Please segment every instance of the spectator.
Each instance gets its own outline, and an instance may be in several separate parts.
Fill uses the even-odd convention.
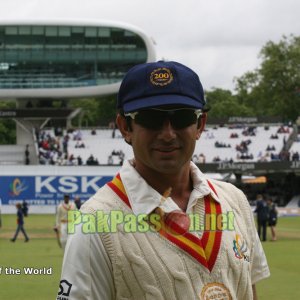
[[[80,141],[82,142],[78,141],[77,141],[75,145],[75,148],[85,148],[85,146],[84,142]]]
[[[55,137],[62,137],[63,135],[63,129],[60,127],[55,127],[54,129],[54,133]]]
[[[23,200],[22,206],[22,210],[24,217],[27,217],[28,216],[28,212],[29,208],[28,207],[28,202],[27,204],[26,200]]]
[[[21,203],[17,203],[16,205],[17,211],[17,228],[13,238],[12,237],[11,242],[15,242],[17,238],[20,231],[22,232],[25,238],[25,242],[28,242],[29,240],[29,238],[25,230],[24,225],[24,214],[22,210],[22,205]]]
[[[25,151],[25,165],[29,165],[30,163],[30,157],[29,159],[30,154],[29,150],[29,146],[27,143]]]
[[[271,231],[272,239],[270,240],[275,241],[277,240],[275,228],[277,223],[277,220],[278,212],[275,204],[269,196],[267,203],[268,203],[269,210],[269,214],[268,225],[270,227]]]
[[[109,155],[108,158],[108,165],[113,165],[113,159],[112,155]]]
[[[292,156],[292,161],[299,161],[299,152],[297,151],[293,153]]]
[[[80,155],[77,157],[77,165],[81,166],[82,164],[82,159]]]
[[[76,130],[73,132],[73,140],[76,141],[81,141],[82,139],[82,131],[81,133],[80,129]]]
[[[267,223],[269,219],[269,208],[268,204],[266,200],[263,196],[259,194],[257,197],[256,206],[256,207],[255,211],[257,215],[257,219],[258,233],[260,240],[265,241],[266,241],[267,229]]]
[[[199,159],[198,160],[200,164],[204,164],[206,162],[206,158],[204,154],[202,152],[199,156]]]
[[[76,208],[79,210],[81,206],[82,205],[81,200],[79,196],[75,196],[74,201]]]
[[[199,160],[197,155],[195,153],[192,157],[192,161],[196,164],[199,163]]]

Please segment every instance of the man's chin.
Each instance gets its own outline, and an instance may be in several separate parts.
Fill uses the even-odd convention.
[[[156,171],[157,169],[160,173],[169,174],[177,174],[182,167],[181,165],[180,167],[177,160],[173,160],[169,159],[170,160],[165,159],[161,159],[157,164]]]

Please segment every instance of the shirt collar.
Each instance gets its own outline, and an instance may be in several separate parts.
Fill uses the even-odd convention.
[[[177,204],[169,197],[161,204],[162,195],[150,186],[141,176],[132,165],[132,161],[125,161],[120,171],[120,176],[132,209],[135,215],[142,214],[148,214],[154,210],[158,206],[162,207],[165,212],[169,212],[179,208]],[[190,196],[186,212],[189,214],[199,198],[202,198],[209,194],[219,203],[219,200],[217,196],[209,186],[206,177],[192,161],[190,167],[193,184],[193,190]]]

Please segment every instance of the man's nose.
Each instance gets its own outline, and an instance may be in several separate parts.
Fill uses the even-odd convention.
[[[175,130],[172,125],[169,119],[165,119],[162,127],[159,133],[158,138],[160,138],[164,140],[165,141],[170,141],[176,138],[176,134]]]

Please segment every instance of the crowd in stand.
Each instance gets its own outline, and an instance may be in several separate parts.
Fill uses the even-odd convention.
[[[290,131],[289,127],[283,126],[283,125],[279,127],[277,131],[277,133],[285,133],[289,134],[290,132]]]
[[[114,149],[108,157],[108,165],[115,165],[116,163],[114,162],[114,158],[112,157],[116,156],[118,159],[118,163],[116,164],[120,165],[123,165],[124,160],[125,156],[124,152],[121,150],[117,151],[115,150]]]
[[[230,148],[231,146],[232,145],[221,142],[216,141],[215,143],[215,147],[218,148]]]
[[[206,161],[206,156],[202,153],[198,155],[194,154],[192,158],[192,161],[197,164],[197,163],[202,164],[204,164]]]
[[[83,140],[83,135],[80,129],[68,129],[65,134],[63,129],[60,127],[55,127],[53,136],[50,131],[36,130],[36,137],[38,145],[39,160],[40,164],[51,165],[66,165],[70,166],[75,165],[87,165],[91,166],[95,165],[99,165],[99,161],[91,154],[84,163],[83,159],[79,155],[75,157],[74,154],[70,153],[69,144],[70,140],[76,141],[75,148],[86,148],[86,141]],[[269,144],[265,150],[260,150],[256,158],[252,153],[249,153],[249,145],[253,142],[249,138],[242,141],[235,146],[236,156],[221,159],[219,154],[212,158],[213,162],[217,162],[222,161],[226,162],[241,161],[258,161],[262,162],[277,161],[299,161],[299,155],[298,151],[291,152],[285,149],[286,142],[286,137],[284,135],[282,149],[278,151],[274,145]],[[121,150],[112,150],[111,154],[107,158],[107,165],[122,165],[125,158],[125,153]],[[255,137],[257,134],[257,129],[254,125],[247,127],[243,127],[242,135],[248,137]],[[208,162],[204,153],[198,154],[195,153],[192,158],[193,162],[202,164]],[[270,136],[270,140],[277,139],[279,138],[278,134],[291,132],[287,126],[281,126],[276,133]],[[213,144],[217,148],[231,148],[231,144],[223,142],[217,141]],[[214,132],[207,130],[205,138],[208,139],[215,139]],[[228,138],[233,139],[240,137],[236,132],[232,132]],[[115,127],[112,123],[111,128],[112,132],[112,138],[115,138]],[[91,129],[91,135],[96,135],[97,133],[95,129]],[[270,130],[267,125],[264,130]]]
[[[83,161],[80,155],[76,157],[71,153],[69,153],[69,143],[70,139],[76,142],[75,148],[85,148],[85,144],[82,140],[82,132],[79,130],[69,129],[65,135],[62,128],[56,127],[54,130],[54,137],[49,131],[37,130],[35,131],[38,147],[39,163],[45,165],[66,165],[70,166],[77,165],[84,165]],[[89,156],[86,163],[88,165],[97,165],[97,162],[92,160]]]
[[[74,154],[70,153],[69,141],[71,140],[76,141],[75,148],[86,148],[85,144],[83,140],[83,136],[82,132],[78,129],[68,129],[66,134],[64,135],[62,129],[59,127],[54,129],[54,136],[48,131],[36,130],[36,138],[38,145],[39,163],[45,165],[66,165],[68,166],[79,165],[95,166],[99,165],[98,159],[92,154],[88,157],[85,163],[83,161],[80,155],[75,157]],[[107,162],[108,165],[122,165],[125,158],[125,153],[121,150],[113,150],[109,156]],[[91,134],[92,136],[97,134],[95,129],[92,129]],[[113,159],[117,157],[117,162]],[[115,131],[115,128],[112,129]]]
[[[205,139],[214,139],[215,137],[213,132],[206,131]]]
[[[91,154],[88,158],[86,162],[86,165],[91,166],[95,166],[99,165],[98,159],[97,158],[93,158],[95,157]]]
[[[240,136],[236,133],[231,133],[230,138],[237,138]]]
[[[297,151],[291,152],[286,150],[286,146],[287,140],[285,135],[283,138],[282,150],[277,150],[275,145],[268,145],[264,151],[260,150],[256,158],[253,153],[249,153],[249,146],[252,142],[251,139],[247,139],[236,145],[235,149],[237,153],[234,161],[245,161],[245,160],[266,162],[273,161],[294,161],[299,160],[299,154]],[[234,129],[241,128],[243,129],[242,134],[243,136],[252,137],[250,138],[257,136],[257,126],[244,126],[232,125],[227,128]],[[290,131],[289,127],[281,125],[278,129],[276,133],[271,135],[269,139],[279,139],[278,134],[284,133],[289,135]],[[223,142],[217,141],[213,144],[217,148],[230,148],[232,144]],[[212,160],[213,162],[217,162],[221,161],[226,162],[232,162],[234,158],[229,158],[221,159],[219,155],[216,155]],[[205,139],[215,139],[213,132],[206,130]],[[239,134],[235,132],[232,132],[229,137],[231,139],[239,138]],[[192,159],[194,162],[199,163],[200,159],[198,157],[196,153]],[[264,129],[269,130],[269,126],[265,126]],[[212,129],[219,129],[216,126]],[[224,125],[222,126],[219,127],[224,127]]]
[[[238,145],[236,146],[236,150],[239,152],[244,153],[248,153],[248,149],[249,151],[248,146],[250,145],[252,141],[249,139],[244,141],[243,141]]]
[[[61,142],[62,137],[61,135],[53,136],[45,131],[42,131],[36,130],[36,136],[38,147],[39,160],[40,164],[51,165],[59,164],[63,161],[68,159],[68,155],[67,154],[64,150],[66,150],[66,143],[68,142],[65,142],[64,147]]]
[[[256,126],[251,126],[247,127],[244,131],[243,129],[242,133],[245,137],[246,136],[256,136],[256,132],[257,130]]]

